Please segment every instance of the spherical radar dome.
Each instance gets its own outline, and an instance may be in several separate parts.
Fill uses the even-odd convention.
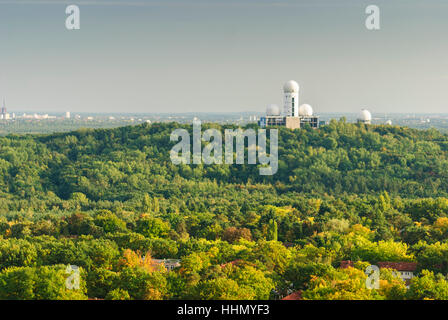
[[[363,108],[360,114],[359,113],[359,118],[357,119],[364,121],[371,121],[372,117],[370,112],[368,110],[364,109]]]
[[[284,85],[283,89],[285,93],[292,93],[299,92],[299,85],[296,81],[292,80],[289,81],[284,84]]]
[[[279,116],[280,114],[280,110],[279,106],[275,105],[276,104],[272,104],[268,106],[266,112],[267,116]]]
[[[312,107],[308,104],[304,104],[299,107],[299,116],[308,117],[309,117],[313,115],[313,111]]]

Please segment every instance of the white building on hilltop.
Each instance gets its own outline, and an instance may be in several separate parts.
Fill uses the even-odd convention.
[[[291,129],[298,129],[307,124],[314,128],[319,128],[319,117],[313,115],[313,110],[311,106],[307,104],[304,104],[299,107],[299,94],[300,86],[296,81],[290,80],[283,85],[283,93],[284,103],[282,112],[277,105],[273,104],[269,105],[266,110],[266,116],[260,118],[259,123],[260,127],[273,126],[284,126]]]

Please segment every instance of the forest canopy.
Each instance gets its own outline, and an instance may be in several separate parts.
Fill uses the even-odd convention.
[[[174,123],[158,123],[107,129],[81,129],[73,132],[44,135],[9,135],[0,139],[0,299],[279,299],[294,291],[301,291],[303,299],[448,299],[448,136],[436,130],[417,130],[403,127],[350,124],[341,119],[316,130],[309,128],[298,130],[279,128],[279,170],[274,176],[260,176],[257,165],[173,165],[170,160],[171,132],[180,127],[191,131],[191,126]],[[387,270],[381,272],[381,289],[370,290],[365,287],[365,267],[383,261],[417,263],[416,275],[407,286]],[[78,289],[70,290],[65,287],[66,265],[79,266],[81,280]],[[157,264],[154,259],[180,259],[180,265],[171,271]],[[203,124],[203,129],[236,129],[231,125]],[[352,268],[340,269],[341,261],[355,261]],[[245,128],[259,129],[255,124]]]

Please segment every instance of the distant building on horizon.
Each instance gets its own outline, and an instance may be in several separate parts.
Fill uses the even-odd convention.
[[[275,126],[284,126],[291,129],[298,129],[308,124],[313,128],[318,128],[320,123],[318,116],[313,115],[313,109],[310,105],[306,104],[299,106],[299,85],[295,80],[290,80],[283,86],[284,100],[283,113],[278,106],[273,104],[268,106],[266,112],[266,116],[260,118],[259,123],[260,127]]]
[[[5,120],[10,119],[10,114],[8,113],[7,112],[5,98],[3,98],[3,103],[0,114],[0,119],[4,119]]]
[[[3,102],[1,110],[1,114],[3,115],[7,113],[6,105],[5,100],[5,98],[3,98]]]

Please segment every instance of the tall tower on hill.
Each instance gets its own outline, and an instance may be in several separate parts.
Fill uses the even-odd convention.
[[[1,110],[1,114],[4,115],[7,113],[6,106],[5,98],[3,98],[3,102]]]
[[[1,119],[5,119],[9,118],[9,114],[8,116],[6,108],[5,98],[3,98],[3,104],[1,109],[0,118]]]
[[[283,88],[284,92],[284,105],[283,116],[290,117],[298,117],[299,115],[299,85],[296,81],[292,80],[291,80],[286,83],[285,84]]]

